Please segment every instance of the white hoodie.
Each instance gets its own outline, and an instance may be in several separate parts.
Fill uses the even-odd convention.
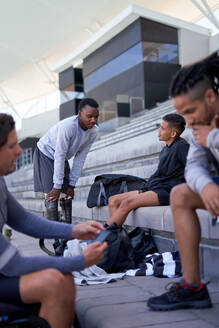
[[[45,155],[50,158],[54,160],[54,171],[53,180],[54,188],[60,189],[63,183],[64,173],[64,166],[65,160],[68,160],[74,156],[73,164],[70,172],[69,179],[69,185],[74,187],[81,173],[82,168],[88,152],[92,144],[95,140],[98,134],[99,128],[95,125],[93,128],[85,130],[81,129],[78,122],[78,115],[76,115],[65,119],[59,122],[54,126],[38,141],[37,145],[40,151]]]

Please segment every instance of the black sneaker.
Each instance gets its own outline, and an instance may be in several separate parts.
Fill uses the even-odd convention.
[[[184,308],[207,308],[212,307],[211,300],[206,286],[203,282],[197,290],[189,286],[184,282],[182,283],[177,283],[171,284],[170,288],[165,288],[169,291],[157,297],[153,297],[149,299],[147,303],[148,307],[153,310],[162,311],[179,309]],[[169,283],[167,286],[168,287]]]

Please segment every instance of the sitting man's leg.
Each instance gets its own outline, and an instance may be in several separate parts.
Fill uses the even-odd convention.
[[[118,209],[122,201],[126,199],[131,196],[136,194],[136,191],[131,191],[129,192],[123,193],[114,195],[109,198],[108,203],[109,215],[110,217],[114,215],[114,214]]]
[[[159,203],[158,194],[153,191],[149,191],[141,193],[138,192],[140,191],[133,191],[122,194],[115,195],[110,197],[108,203],[110,216],[107,222],[108,226],[109,225],[115,222],[118,226],[121,226],[124,222],[126,218],[130,211],[136,209],[140,207],[153,206],[160,205]]]
[[[201,284],[199,266],[199,246],[201,233],[199,220],[195,210],[199,208],[205,209],[202,199],[185,184],[174,187],[171,193],[171,206],[173,215],[175,231],[177,241],[181,259],[184,283],[180,284],[177,284],[168,292],[160,296],[151,298],[148,301],[148,306],[155,310],[170,310],[189,307],[194,308],[203,308],[211,306],[211,301],[205,285]]]
[[[74,310],[75,288],[73,278],[71,274],[65,275],[54,269],[48,269],[37,272],[28,274],[21,276],[20,281],[20,297],[24,304],[40,303],[40,307],[39,316],[43,318],[48,321],[52,328],[71,328],[74,320]]]
[[[200,284],[199,259],[199,246],[201,235],[200,225],[198,217],[195,210],[199,208],[205,209],[203,202],[200,197],[196,194],[185,184],[175,187],[171,195],[171,206],[173,215],[175,232],[181,259],[183,270],[183,276],[184,280],[188,283],[195,284]]]

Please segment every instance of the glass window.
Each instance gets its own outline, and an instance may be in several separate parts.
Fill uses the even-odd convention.
[[[32,162],[32,148],[28,148],[24,149],[20,156],[18,158],[16,162],[16,170],[20,169],[22,167],[26,166],[30,164],[32,164],[33,160]]]
[[[133,67],[144,60],[150,62],[156,62],[174,64],[178,64],[178,44],[167,44],[148,42],[140,42],[109,62],[107,63],[85,78],[84,81],[85,92],[88,92],[104,82],[112,78]]]
[[[143,42],[143,53],[144,61],[151,62],[167,63],[172,64],[178,64],[178,45],[176,44],[166,44],[147,42]]]
[[[84,79],[85,92],[88,92],[102,83],[131,68],[143,61],[142,50],[142,43],[139,43],[134,46],[133,47],[128,49],[128,50],[104,65],[88,76]]]

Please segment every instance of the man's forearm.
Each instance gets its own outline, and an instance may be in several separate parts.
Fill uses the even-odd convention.
[[[85,257],[81,254],[70,258],[58,257],[43,257],[45,256],[27,257],[21,256],[18,252],[1,270],[0,272],[8,277],[13,276],[18,276],[32,272],[50,268],[54,268],[65,274],[70,273],[73,271],[79,271],[85,269]]]

